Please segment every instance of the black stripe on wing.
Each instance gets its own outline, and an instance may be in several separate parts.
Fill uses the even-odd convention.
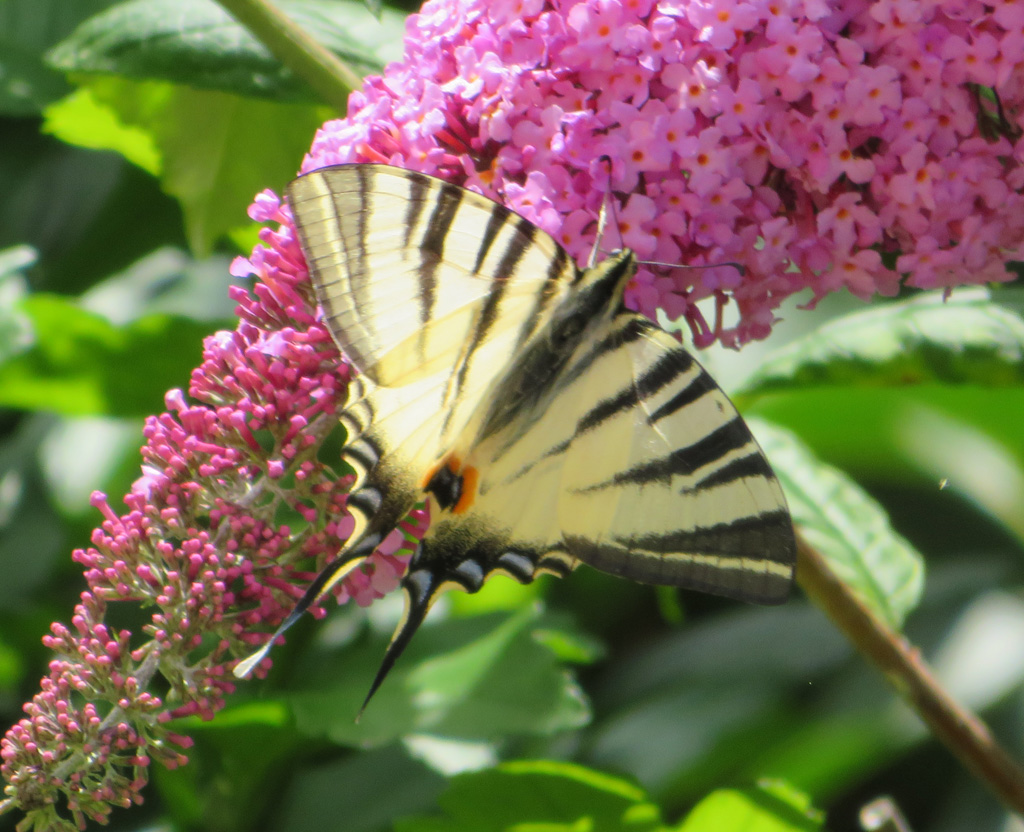
[[[434,207],[419,246],[421,250],[430,254],[438,261],[443,261],[445,242],[447,238],[465,191],[460,188],[446,184],[439,184],[436,189],[436,195]]]
[[[648,423],[653,424],[673,414],[697,401],[706,394],[717,389],[717,385],[707,372],[703,371],[689,384],[683,389],[649,415]],[[680,349],[679,353],[685,354],[689,360],[691,366],[696,362],[684,351]]]
[[[598,341],[563,373],[559,380],[567,387],[580,379],[604,356],[629,344],[643,339],[652,329],[656,329],[654,324],[638,315],[630,314],[616,319],[616,328],[607,336]]]
[[[612,397],[601,401],[578,422],[577,435],[584,433],[595,428],[603,422],[619,414],[632,409],[651,396],[670,384],[693,365],[692,358],[688,364],[680,360],[683,356],[690,357],[681,350],[680,354],[666,353],[628,387]]]
[[[500,231],[505,225],[506,217],[502,211],[493,210],[490,215],[488,221],[481,239],[473,269],[473,273],[480,273],[484,263]]]
[[[557,289],[558,285],[565,282],[576,283],[582,274],[577,268],[574,262],[565,250],[559,246],[555,249],[546,272],[542,288],[538,292],[531,316],[532,320],[537,321],[542,320],[545,313],[559,295]],[[523,329],[519,340],[515,347],[515,352],[519,352],[529,338],[535,331],[534,327]]]
[[[584,563],[607,573],[650,584],[679,586],[757,604],[780,604],[787,599],[791,588],[795,556],[795,543],[791,519],[785,508],[710,527],[648,534],[627,540],[618,539],[597,541],[581,536],[565,537],[566,548]]]
[[[433,318],[437,294],[437,271],[443,262],[445,242],[457,213],[464,191],[452,186],[442,186],[437,189],[436,202],[419,245],[420,253],[419,285],[418,298],[420,306],[421,346],[421,353],[428,326]]]
[[[562,389],[569,389],[573,383],[577,382],[604,357],[625,345],[642,339],[653,324],[635,315],[617,319],[618,327],[596,343],[558,376],[558,382]],[[540,456],[523,464],[519,470],[509,478],[510,482],[527,475],[540,463],[565,453],[579,435],[597,426],[599,422],[629,408],[628,401],[634,396],[632,387],[600,404],[578,424],[573,433],[563,440],[552,445]],[[496,432],[506,426],[515,418],[521,418],[523,429],[513,436],[508,443],[495,453],[495,459],[500,459],[516,446],[516,441],[544,415],[539,411],[529,419],[522,414],[543,391],[534,386],[511,397],[513,404],[492,415],[485,431],[485,435]],[[656,371],[649,379],[646,385],[651,395],[663,386],[663,380]]]
[[[405,249],[412,249],[412,237],[419,226],[422,214],[427,204],[427,197],[430,191],[434,186],[431,181],[422,176],[410,174],[406,180],[409,188],[409,194],[404,223],[405,230],[403,244]],[[361,170],[370,166],[361,166],[356,170]]]
[[[702,479],[698,480],[695,485],[695,489],[709,489],[741,479],[752,477],[774,478],[774,474],[767,460],[756,447],[751,449],[750,455],[733,460]]]
[[[489,230],[495,217],[500,214],[505,222],[511,217],[515,219],[515,233],[502,254],[489,291],[484,301],[455,377],[453,386],[446,398],[453,400],[461,396],[476,351],[486,339],[500,316],[499,311],[509,283],[518,265],[531,245],[538,230],[534,225],[510,212],[496,210],[500,207],[496,205],[488,224]],[[494,240],[485,240],[478,252],[477,263],[482,264]],[[520,340],[532,330],[533,319],[524,319]]]
[[[545,413],[536,405],[557,385],[560,390],[566,390],[581,379],[601,358],[631,342],[643,339],[649,328],[637,314],[622,318],[623,323],[592,346],[580,357],[566,365],[571,356],[563,349],[557,349],[544,338],[537,338],[515,363],[503,385],[495,392],[481,435],[485,439],[517,422],[518,429],[503,448],[495,452],[498,459],[516,443]],[[553,448],[546,456],[558,454],[565,450],[569,443]]]
[[[586,487],[583,491],[595,491],[610,487],[634,484],[640,485],[651,482],[668,480],[673,476],[689,476],[736,450],[749,446],[752,452],[760,454],[743,420],[737,416],[688,446],[673,451],[661,458],[648,461],[615,475],[612,479]]]
[[[782,508],[705,527],[657,532],[636,536],[627,541],[617,541],[631,549],[667,556],[671,560],[673,555],[704,555],[741,558],[747,555],[752,562],[761,560],[788,563],[789,557],[779,555],[773,542],[792,538],[792,522],[788,512]]]

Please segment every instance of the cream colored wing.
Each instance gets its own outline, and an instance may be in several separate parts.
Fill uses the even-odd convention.
[[[782,490],[759,446],[729,400],[699,364],[670,336],[642,316],[622,311],[578,342],[567,362],[551,349],[548,359],[558,370],[547,380],[539,377],[530,396],[516,379],[523,365],[514,366],[504,381],[514,392],[498,389],[480,435],[465,455],[453,454],[429,481],[432,523],[403,580],[408,607],[370,691],[372,696],[440,593],[453,585],[475,593],[491,574],[501,572],[526,583],[542,572],[564,575],[581,562],[609,573],[648,583],[686,587],[755,603],[779,604],[788,598],[797,557],[793,528]],[[506,414],[501,402],[513,403]]]
[[[396,387],[439,373],[472,368],[471,356],[498,338],[514,350],[545,322],[544,310],[561,298],[579,271],[552,238],[511,211],[479,195],[425,175],[383,165],[343,165],[314,171],[293,181],[286,191],[320,303],[338,345],[362,374],[379,386]],[[512,353],[504,352],[503,363],[509,362]]]
[[[355,537],[389,531],[420,497],[430,473],[480,416],[480,406],[515,356],[545,322],[579,277],[578,269],[552,238],[509,210],[477,194],[425,175],[383,165],[358,164],[324,168],[295,179],[286,192],[324,318],[340,349],[362,374],[352,386],[342,419],[350,435],[344,455],[358,473],[349,505],[358,520]]]
[[[540,572],[566,573],[579,563],[643,582],[689,587],[758,603],[780,603],[789,592],[795,561],[794,533],[780,486],[754,439],[728,399],[692,357],[648,319],[622,309],[623,290],[637,268],[633,253],[622,251],[581,274],[556,243],[525,220],[477,195],[426,176],[373,164],[325,169],[298,179],[287,191],[317,293],[335,341],[363,374],[352,385],[343,420],[350,434],[344,453],[359,477],[347,504],[357,517],[357,530],[335,562],[322,572],[278,632],[379,542],[423,494],[429,495],[432,523],[402,580],[408,606],[367,697],[368,701],[418,628],[434,599],[450,585],[476,592],[495,571],[529,582]]]
[[[794,532],[783,492],[758,444],[728,398],[695,359],[672,338],[645,318],[624,313],[616,318],[607,336],[621,341],[621,349],[609,351],[592,365],[589,388],[580,398],[591,406],[575,423],[575,431],[565,451],[557,514],[564,547],[579,560],[603,571],[646,583],[681,586],[761,604],[781,603],[788,597],[795,567]]]
[[[645,317],[621,312],[589,343],[581,345],[545,395],[519,413],[515,421],[482,441],[449,477],[432,482],[433,501],[441,510],[427,536],[426,550],[445,549],[437,567],[446,572],[457,562],[464,574],[505,571],[527,581],[538,571],[564,572],[578,562],[637,581],[691,588],[757,603],[773,604],[787,599],[796,558],[793,531],[783,492],[760,448],[730,401],[696,360],[673,339]],[[479,570],[460,564],[474,559]]]
[[[339,556],[317,577],[265,647],[235,668],[236,675],[245,675],[261,660],[272,642],[292,624],[313,601],[365,558],[414,506],[438,466],[482,417],[482,406],[517,355],[546,324],[581,275],[565,251],[547,234],[507,209],[479,195],[429,176],[384,165],[357,164],[324,168],[295,179],[285,191],[316,294],[334,341],[361,374],[351,385],[342,421],[349,433],[343,454],[356,471],[357,481],[346,505],[357,524]]]

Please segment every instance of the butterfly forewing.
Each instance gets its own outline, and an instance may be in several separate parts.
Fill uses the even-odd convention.
[[[544,319],[544,310],[564,293],[578,271],[549,236],[508,210],[480,196],[427,176],[378,165],[347,165],[315,171],[292,182],[287,193],[320,302],[333,334],[347,357],[369,379],[382,386],[401,386],[426,376],[463,369],[465,358],[500,336],[511,346],[521,345]],[[506,352],[503,359],[507,363],[514,353]],[[491,376],[501,368],[490,365]]]
[[[642,582],[688,587],[757,603],[779,603],[787,597],[792,577],[795,543],[783,492],[756,442],[727,397],[704,370],[674,339],[643,317],[623,313],[610,324],[610,333],[622,335],[622,349],[606,354],[592,376],[606,389],[593,388],[592,407],[578,422],[576,433],[566,454],[558,511],[566,549],[586,564]],[[643,337],[623,337],[639,332]]]
[[[554,552],[564,561],[579,561],[607,572],[643,582],[687,587],[761,603],[780,603],[788,594],[793,568],[793,534],[781,489],[751,434],[723,392],[676,341],[643,317],[623,312],[582,345],[553,382],[551,395],[540,392],[535,402],[522,410],[516,422],[483,439],[467,458],[467,465],[479,471],[475,499],[462,514],[441,520],[465,530],[477,542],[466,552],[493,558],[480,566],[494,568],[493,556],[505,547],[530,555],[536,568]],[[493,534],[493,543],[478,539]]]

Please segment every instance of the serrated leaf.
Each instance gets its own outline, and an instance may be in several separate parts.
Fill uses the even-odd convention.
[[[724,789],[713,792],[697,805],[678,828],[678,832],[814,832],[823,828],[822,817],[810,807],[810,801],[804,795],[782,784],[775,783],[769,786],[755,789]]]
[[[532,635],[537,627],[552,628],[534,606],[512,615],[497,614],[466,620],[450,620],[423,629],[358,722],[353,722],[384,650],[380,641],[347,653],[341,674],[289,695],[299,730],[311,735],[325,734],[337,743],[379,745],[416,732],[473,741],[489,741],[515,734],[546,734],[585,724],[590,712],[577,686],[563,669],[554,653]]]
[[[100,316],[86,311],[67,299],[38,293],[25,299],[20,307],[30,321],[35,335],[32,345],[0,365],[0,406],[77,415],[142,416],[161,411],[164,392],[185,382],[201,357],[202,339],[212,331],[211,324],[171,315],[148,315],[118,328]]]
[[[213,0],[128,0],[88,20],[48,54],[52,66],[70,72],[114,74],[130,78],[168,81],[196,88],[295,102],[316,103],[318,99],[305,83],[283,67],[269,51]],[[382,9],[378,20],[359,0],[281,0],[276,7],[362,75],[380,72],[388,61],[400,57],[405,14],[389,8]]]
[[[898,629],[907,615],[918,604],[923,586],[923,560],[920,554],[892,528],[884,510],[843,472],[819,462],[793,434],[759,420],[750,419],[751,428],[769,459],[783,486],[794,521],[807,542],[823,554],[839,577],[849,586],[889,625]]]
[[[818,387],[822,385],[899,386],[928,383],[984,385],[988,386],[1015,385],[1024,381],[1024,319],[991,301],[984,290],[964,290],[944,302],[940,293],[931,293],[914,299],[844,316],[770,354],[744,386],[742,395],[757,395],[774,391]]]
[[[190,246],[195,253],[205,256],[219,236],[247,222],[246,211],[255,194],[269,186],[280,187],[295,175],[298,161],[308,149],[311,136],[330,113],[327,108],[292,104],[279,104],[221,93],[191,89],[160,82],[134,82],[116,78],[96,78],[87,83],[87,96],[81,92],[49,108],[44,129],[69,143],[95,148],[104,147],[126,154],[127,159],[157,172],[164,191],[181,202]],[[99,136],[94,128],[100,123],[107,125]],[[85,107],[92,114],[86,119],[80,113]]]
[[[452,779],[450,787],[437,799],[442,815],[398,820],[395,825],[396,832],[504,832],[508,830],[556,830],[590,832],[648,832],[661,828],[659,811],[648,799],[644,791],[627,781],[573,764],[551,761],[517,761],[503,764],[491,770],[460,775]]]

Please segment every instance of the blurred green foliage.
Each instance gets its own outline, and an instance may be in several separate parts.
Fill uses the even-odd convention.
[[[498,578],[477,596],[450,597],[442,604],[359,724],[352,722],[399,611],[391,600],[298,625],[265,682],[246,683],[214,721],[182,720],[179,731],[196,738],[188,767],[155,771],[144,806],[113,815],[114,829],[249,830],[642,830],[854,830],[859,808],[879,794],[893,795],[917,832],[1006,829],[1007,813],[961,769],[820,612],[798,596],[782,609],[754,609],[694,594],[665,594],[582,569],[565,582],[544,579],[526,588]],[[255,192],[285,185],[328,111],[209,0],[5,0],[0,5],[0,505],[0,702],[7,725],[18,719],[47,663],[40,639],[53,619],[67,621],[84,581],[68,555],[100,520],[87,501],[94,488],[121,495],[138,475],[141,416],[162,411],[165,389],[186,386],[205,334],[233,326],[227,263],[256,239],[244,211]],[[951,692],[984,715],[1011,753],[1024,757],[1024,385],[1024,335],[1018,287],[874,303],[833,296],[812,312],[788,306],[773,338],[740,353],[702,355],[748,415],[783,479],[798,522],[847,580],[924,651]],[[402,11],[384,6],[379,24],[361,5],[333,0],[295,0],[282,6],[364,73],[399,53]],[[174,37],[187,19],[191,38]]]

